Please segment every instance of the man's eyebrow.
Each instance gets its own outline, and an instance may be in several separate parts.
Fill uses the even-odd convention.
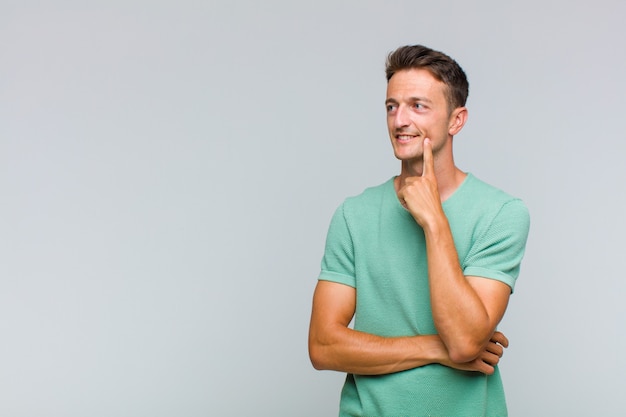
[[[411,97],[406,101],[413,102],[421,102],[432,103],[432,100],[429,99],[425,97]],[[385,104],[398,104],[397,100],[393,98],[388,98],[385,102]]]
[[[411,102],[421,102],[432,103],[432,100],[429,99],[425,97],[410,97],[409,100]]]

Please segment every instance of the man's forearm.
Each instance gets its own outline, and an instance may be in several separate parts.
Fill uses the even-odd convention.
[[[321,333],[312,330],[309,339],[309,347],[312,363],[316,369],[333,370],[362,375],[377,375],[398,372],[434,363],[441,363],[449,360],[445,346],[439,337],[434,335],[386,338],[339,326]]]
[[[453,239],[447,219],[443,216],[424,227],[427,249],[427,255],[433,319],[438,332],[446,346],[452,359],[457,362],[464,362],[474,359],[489,340],[495,328],[483,303],[464,275],[461,269]]]
[[[386,338],[356,331],[348,328],[336,329],[338,333],[332,338],[335,342],[321,342],[313,332],[309,339],[309,349],[312,362],[315,368],[319,370],[332,370],[361,375],[380,375],[394,373],[435,363],[460,370],[480,372],[488,375],[492,374],[503,353],[503,347],[508,346],[508,339],[498,331],[479,353],[475,359],[465,362],[456,362],[452,360],[444,343],[438,335],[430,335],[392,338]]]

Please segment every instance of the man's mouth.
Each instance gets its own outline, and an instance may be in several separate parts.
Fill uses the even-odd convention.
[[[407,142],[417,137],[417,135],[396,135],[396,139],[400,142]]]

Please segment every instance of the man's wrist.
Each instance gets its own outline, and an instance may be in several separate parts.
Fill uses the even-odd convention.
[[[449,232],[449,224],[447,218],[443,210],[436,215],[431,216],[430,218],[421,225],[426,235],[439,236],[443,231],[448,230]]]
[[[419,336],[423,339],[422,342],[424,359],[430,363],[434,363],[443,364],[449,360],[447,352],[445,345],[441,339],[438,335],[428,335],[426,336]]]

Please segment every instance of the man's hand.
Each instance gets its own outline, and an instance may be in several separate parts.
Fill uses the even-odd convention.
[[[434,161],[432,150],[432,144],[430,139],[425,138],[423,142],[423,162],[422,175],[407,178],[398,193],[399,199],[416,220],[418,224],[424,228],[430,221],[443,214],[437,181],[435,176]]]
[[[508,347],[509,342],[505,335],[500,332],[496,331],[486,346],[476,359],[466,363],[457,363],[450,361],[445,361],[440,364],[460,370],[481,372],[485,374],[490,375],[494,373],[495,367],[499,362],[504,352],[504,348]]]

